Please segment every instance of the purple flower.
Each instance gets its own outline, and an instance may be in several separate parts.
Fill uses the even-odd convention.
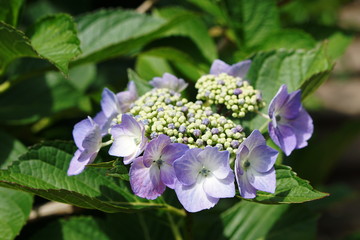
[[[99,124],[101,129],[102,135],[108,134],[108,130],[110,127],[113,119],[118,115],[129,111],[130,106],[138,97],[136,88],[135,83],[131,81],[128,85],[128,90],[115,94],[110,90],[106,88],[103,89],[101,103],[102,110],[95,116],[94,121]]]
[[[244,78],[247,73],[249,69],[251,64],[251,60],[246,60],[235,64],[231,66],[222,61],[217,59],[217,60],[214,61],[210,69],[210,74],[217,75],[222,73],[226,73],[227,74],[235,77]]]
[[[270,136],[275,143],[284,151],[288,157],[294,149],[298,149],[307,146],[307,140],[311,138],[313,131],[313,123],[310,116],[303,107],[301,103],[301,91],[298,90],[288,94],[286,85],[282,85],[276,95],[269,104],[269,116],[271,120],[268,129]]]
[[[258,130],[254,130],[241,144],[238,149],[235,162],[235,175],[239,189],[240,195],[245,198],[255,198],[257,190],[274,193],[276,186],[276,178],[275,171],[273,166],[276,160],[278,153],[277,151],[267,146],[264,138]]]
[[[186,210],[190,212],[196,212],[213,207],[218,202],[220,198],[227,198],[235,196],[234,174],[229,165],[229,152],[225,151],[218,151],[218,148],[214,147],[207,147],[204,149],[194,148],[189,150],[180,158],[174,161],[174,167],[176,176],[178,180],[175,186],[175,190],[179,200]]]
[[[80,174],[84,169],[86,165],[94,161],[95,157],[97,156],[98,152],[101,148],[102,138],[100,130],[99,125],[94,122],[89,116],[88,118],[83,120],[75,125],[73,131],[73,135],[75,143],[78,148],[73,157],[70,163],[67,173],[69,176],[74,175]]]
[[[122,120],[121,124],[118,124],[112,127],[110,131],[114,139],[113,143],[109,150],[109,154],[115,156],[124,157],[124,164],[129,164],[138,156],[142,153],[145,148],[147,143],[147,139],[145,136],[145,130],[143,125],[141,122],[137,122],[132,116],[125,114],[122,115]]]
[[[157,77],[153,78],[153,80],[149,82],[153,87],[158,88],[167,88],[176,92],[180,92],[184,90],[188,85],[183,79],[180,79],[171,74],[167,73],[164,73],[162,79],[161,77]]]
[[[129,176],[130,174],[130,182],[133,192],[138,196],[149,199],[155,199],[163,193],[166,187],[174,188],[176,178],[173,166],[173,162],[184,154],[188,149],[188,145],[177,143],[172,143],[168,136],[161,134],[157,138],[150,141],[146,148],[143,156],[136,158],[131,166]]]

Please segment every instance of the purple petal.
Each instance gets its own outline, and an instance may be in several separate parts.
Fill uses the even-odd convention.
[[[286,85],[282,85],[279,89],[275,96],[271,101],[269,105],[269,111],[268,109],[269,117],[272,118],[273,118],[274,114],[276,114],[278,110],[282,107],[287,100],[288,98],[287,86]]]
[[[121,92],[116,95],[120,106],[121,111],[124,112],[124,113],[129,111],[130,106],[138,97],[136,86],[134,82],[132,81],[130,81],[128,85],[128,90],[126,91]]]
[[[142,127],[141,123],[137,122],[136,119],[129,115],[125,114],[123,114],[122,117],[121,127],[122,127],[128,131],[133,133],[133,134],[137,136],[141,136],[143,128]]]
[[[174,91],[179,92],[180,92],[186,88],[188,84],[182,79],[179,79],[173,75],[168,73],[164,73],[162,78],[158,77],[153,78],[153,80],[149,82],[153,87],[158,88],[167,88]]]
[[[313,131],[313,123],[312,119],[305,109],[301,108],[300,112],[298,117],[292,121],[290,121],[290,123],[296,136],[297,142],[296,148],[298,149],[307,146],[307,141],[311,138]]]
[[[116,96],[113,92],[106,88],[104,88],[102,95],[101,104],[102,110],[107,118],[112,118],[114,117],[121,112],[117,97]]]
[[[148,168],[143,164],[142,157],[139,157],[134,160],[130,168],[129,174],[130,178],[130,184],[133,191],[136,195],[144,198],[151,199],[155,199],[163,193],[166,187],[161,181],[160,176],[160,172],[159,168],[155,165]]]
[[[218,59],[216,61],[215,59],[211,66],[210,70],[210,74],[215,75],[217,75],[223,73],[227,73],[230,67],[229,65],[222,61]]]
[[[172,165],[175,160],[183,156],[188,149],[189,151],[189,147],[185,144],[177,143],[171,143],[164,148],[162,152],[162,160],[163,160],[168,164]]]
[[[97,153],[84,156],[80,150],[77,150],[74,154],[73,158],[71,160],[67,173],[68,176],[77,175],[81,173],[85,168],[86,165],[93,162],[97,154]]]
[[[144,159],[143,159],[145,167],[150,167],[153,161],[159,160],[161,158],[162,152],[165,147],[171,143],[171,141],[169,137],[163,134],[161,134],[156,138],[150,141],[146,148],[145,152],[144,153]]]
[[[237,153],[236,158],[235,170],[237,174],[244,174],[244,170],[242,168],[242,163],[248,159],[248,156],[250,152],[246,145],[242,144],[241,144],[239,148]]]
[[[260,145],[266,145],[266,143],[265,139],[262,135],[258,130],[253,130],[251,134],[245,139],[241,145],[246,145],[249,150],[250,151],[251,151],[255,148]]]
[[[255,169],[256,171],[261,172],[263,173],[268,171],[272,168],[276,161],[278,155],[278,151],[265,145],[260,145],[255,148],[254,148],[249,157],[249,161],[251,165],[251,167]]]
[[[199,161],[197,156],[202,150],[197,148],[193,148],[193,149],[188,150],[182,157],[176,160],[175,160],[173,164],[176,176],[181,183],[187,185],[191,185],[195,183],[198,177],[199,173],[203,166],[200,161]]]
[[[230,75],[235,77],[244,78],[248,71],[251,65],[251,60],[246,60],[235,64],[231,66],[230,67],[226,73]]]
[[[207,176],[204,181],[203,188],[206,194],[212,197],[217,198],[230,198],[235,196],[235,191],[234,176],[233,172],[229,172],[228,176],[227,177],[223,179],[219,179],[215,176],[214,175],[210,176]]]
[[[212,208],[217,203],[219,199],[218,198],[214,198],[206,194],[203,189],[203,179],[199,178],[198,181],[191,185],[183,185],[179,182],[176,183],[175,187],[175,191],[180,202],[183,206],[188,212],[197,212],[206,209]]]
[[[198,154],[198,158],[206,169],[210,170],[212,174],[214,174],[217,178],[222,179],[226,178],[232,170],[231,169],[229,163],[229,152],[227,151],[219,151],[217,147],[205,147],[205,149]]]
[[[91,132],[94,127],[94,123],[92,122],[91,118],[88,118],[81,121],[74,126],[73,132],[73,136],[76,146],[81,150],[83,150],[83,142],[87,135]]]
[[[99,126],[93,122],[93,128],[88,132],[83,141],[82,144],[83,149],[93,153],[98,151],[99,150],[101,146],[101,142],[102,138]]]
[[[257,172],[257,171],[253,169],[249,169],[247,172],[248,179],[250,184],[255,188],[261,191],[270,192],[268,193],[273,193],[275,192],[276,184],[276,176],[274,168],[272,168],[267,172],[263,173]]]
[[[276,134],[279,140],[280,145],[279,145],[286,155],[289,156],[291,153],[296,147],[297,143],[297,139],[293,130],[291,127],[284,125],[279,125],[275,130],[275,134]]]
[[[109,154],[113,156],[124,157],[132,155],[133,153],[138,151],[138,146],[135,142],[134,140],[134,136],[124,135],[119,135],[115,140],[109,150]]]
[[[235,166],[235,172],[236,172],[235,176],[238,186],[240,195],[244,198],[250,199],[256,197],[256,190],[248,181],[246,173],[243,170],[242,173],[244,174],[239,174],[241,173],[239,163],[240,162],[236,161]]]
[[[173,189],[175,188],[175,184],[177,177],[176,179],[175,171],[173,167],[174,166],[169,165],[165,163],[161,166],[160,171],[161,181],[168,187]]]
[[[100,128],[102,136],[109,134],[109,132],[108,132],[110,128],[112,120],[114,119],[110,118],[107,118],[103,112],[104,111],[100,111],[94,118],[94,122],[98,124]]]
[[[276,111],[278,111],[280,116],[285,118],[288,119],[292,119],[297,117],[302,106],[301,103],[301,92],[302,91],[298,90],[297,91],[290,93],[287,100],[281,108]]]

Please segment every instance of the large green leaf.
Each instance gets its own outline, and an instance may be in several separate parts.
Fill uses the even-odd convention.
[[[13,26],[16,26],[18,21],[19,15],[20,10],[23,4],[24,0],[1,0],[0,3],[0,21],[3,21]]]
[[[255,88],[261,90],[263,98],[268,105],[282,84],[286,84],[289,92],[301,89],[303,99],[316,90],[327,78],[331,71],[333,66],[328,59],[326,55],[326,45],[322,45],[312,50],[285,50],[283,49],[266,52],[260,52],[254,56],[252,64],[248,74],[247,73],[247,78]],[[258,129],[262,127],[267,120],[257,114],[249,123],[243,122],[251,129]],[[267,106],[260,111],[267,114]]]
[[[67,74],[68,72],[68,66],[69,62],[77,56],[81,51],[79,47],[80,43],[79,38],[78,40],[75,24],[71,16],[64,14],[56,14],[58,15],[49,16],[42,19],[35,24],[34,34],[32,35],[31,40],[32,44],[39,54],[44,58],[48,59],[52,63],[64,73]]]
[[[129,81],[133,81],[135,83],[137,90],[139,96],[141,96],[148,92],[148,91],[152,89],[152,86],[145,80],[140,77],[137,73],[130,69],[128,69],[128,75]]]
[[[2,147],[0,153],[0,169],[4,169],[14,161],[18,159],[19,156],[27,151],[27,148],[19,141],[10,135],[4,132],[0,131],[0,137],[2,145]]]
[[[0,187],[0,239],[5,240],[11,240],[15,238],[19,233],[21,229],[26,222],[31,210],[33,201],[33,196],[27,193],[22,192],[10,189]]]
[[[2,74],[6,66],[12,61],[18,58],[29,57],[45,59],[52,63],[61,71],[67,75],[69,61],[80,53],[79,44],[79,40],[76,34],[75,24],[70,16],[63,14],[59,14],[44,18],[35,24],[31,41],[20,31],[0,21],[0,74]]]
[[[257,239],[314,239],[316,231],[316,226],[317,214],[312,213],[302,206],[278,205],[263,205],[247,202],[240,202],[220,215],[221,223],[218,223],[209,231],[211,238],[220,239],[250,239],[248,240]],[[214,234],[220,230],[222,232],[221,236],[214,237]],[[224,229],[218,229],[222,227]]]
[[[164,207],[164,205],[154,202],[150,202],[136,197],[131,191],[125,182],[106,176],[104,170],[88,168],[82,174],[75,176],[68,177],[66,172],[75,149],[72,143],[60,142],[47,142],[34,147],[21,157],[19,161],[15,162],[6,170],[0,171],[0,186],[21,190],[36,194],[48,199],[66,203],[85,208],[96,209],[107,212],[117,212],[121,211],[128,212],[147,207]]]
[[[290,167],[281,165],[278,166],[276,166],[276,190],[274,194],[258,191],[256,198],[253,201],[264,203],[300,203],[314,200],[318,199],[323,198],[330,195],[316,190],[310,185],[308,181],[304,180],[297,176],[295,172],[292,171]]]

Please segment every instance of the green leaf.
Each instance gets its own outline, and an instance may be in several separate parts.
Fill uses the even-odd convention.
[[[77,19],[79,36],[81,43],[82,54],[80,55],[75,64],[92,61],[99,61],[122,55],[128,55],[136,52],[145,44],[155,38],[173,23],[169,23],[162,19],[128,10],[118,9],[111,9],[109,10],[102,10],[81,16]]]
[[[31,45],[30,40],[25,36],[23,32],[17,30],[11,26],[7,24],[0,21],[0,76],[8,64],[12,61],[17,58],[24,57],[34,57],[36,58],[40,56],[38,54]]]
[[[261,90],[263,98],[268,106],[282,84],[287,84],[289,93],[298,89],[302,89],[302,98],[304,99],[318,88],[322,82],[326,80],[331,71],[333,66],[328,59],[326,55],[326,45],[322,45],[312,50],[287,50],[281,49],[268,52],[261,52],[255,55],[250,69],[246,77],[255,88]],[[268,121],[259,115],[256,115],[250,122],[242,122],[251,129],[259,129]],[[267,106],[260,111],[267,114]]]
[[[167,31],[163,36],[184,36],[190,38],[196,45],[199,49],[203,55],[208,61],[210,63],[217,58],[217,52],[215,44],[211,37],[209,36],[207,28],[203,21],[197,16],[191,12],[181,8],[163,8],[155,12],[156,15],[161,17],[169,21],[173,21],[181,17],[182,21],[178,21],[178,23]]]
[[[314,239],[316,230],[316,226],[317,214],[310,212],[302,206],[298,205],[294,206],[286,205],[264,205],[247,202],[240,202],[220,215],[221,223],[217,223],[212,229],[209,229],[209,237],[216,239],[240,239],[244,240],[261,239]],[[223,226],[222,232],[222,236],[214,237],[214,230],[219,232],[219,226]]]
[[[35,146],[22,156],[19,161],[14,162],[7,170],[0,171],[0,186],[17,189],[36,194],[47,199],[70,204],[84,208],[96,209],[107,212],[129,212],[146,208],[158,208],[164,207],[164,205],[138,198],[129,189],[127,183],[105,176],[106,170],[89,168],[79,175],[69,177],[66,173],[70,161],[76,149],[73,144],[65,142],[47,142]]]
[[[226,21],[226,16],[224,16],[225,14],[215,1],[203,0],[186,0],[189,2],[197,6],[215,17],[216,17],[216,19],[220,24],[224,24]]]
[[[174,74],[174,71],[167,60],[163,58],[159,57],[150,56],[144,55],[140,55],[137,59],[135,68],[138,73],[142,78],[150,80],[154,77],[161,77],[165,72],[169,73]]]
[[[32,207],[33,201],[33,196],[27,193],[0,187],[0,239],[5,240],[11,240],[15,238],[19,234],[21,229],[26,223]]]
[[[16,26],[18,21],[19,15],[20,10],[23,4],[24,0],[1,0],[0,3],[0,21],[3,21],[13,26]]]
[[[77,35],[75,24],[71,16],[64,14],[56,14],[58,15],[49,16],[42,19],[35,24],[34,33],[31,38],[32,44],[37,51],[42,57],[47,59],[57,67],[61,71],[66,74],[68,73],[68,65],[70,61],[80,54],[81,51],[79,46],[80,42]]]
[[[137,91],[139,95],[140,96],[141,96],[147,92],[152,89],[152,87],[148,82],[137,75],[137,73],[130,69],[128,69],[128,75],[129,81],[134,81],[135,85],[136,85]]]
[[[316,190],[311,186],[307,180],[304,180],[298,177],[295,172],[292,171],[290,167],[282,165],[275,166],[276,172],[276,190],[274,194],[258,191],[256,198],[253,201],[264,203],[301,203],[318,199],[323,198],[330,195]]]
[[[335,60],[336,59],[342,56],[347,48],[353,40],[353,36],[350,35],[340,31],[337,31],[328,38],[328,54],[330,58]]]

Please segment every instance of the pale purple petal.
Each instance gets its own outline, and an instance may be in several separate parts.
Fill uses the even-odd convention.
[[[232,171],[230,172],[229,172],[228,176],[223,179],[219,179],[214,175],[206,177],[204,181],[203,188],[206,194],[212,197],[217,198],[227,198],[234,197],[235,195],[234,175]]]
[[[100,149],[101,145],[101,142],[102,138],[99,126],[96,124],[90,119],[93,125],[93,128],[89,131],[88,132],[83,141],[82,144],[83,149],[85,150],[85,149],[90,152],[96,152]]]
[[[184,155],[187,150],[189,149],[188,145],[179,143],[171,143],[164,148],[162,152],[162,160],[171,165],[172,165],[174,161]]]
[[[128,90],[126,91],[121,92],[117,94],[116,94],[119,104],[121,111],[124,113],[129,111],[130,106],[138,97],[136,86],[134,82],[132,81],[130,81],[128,85]]]
[[[144,153],[144,165],[149,168],[153,161],[159,160],[161,158],[162,152],[165,147],[171,143],[171,141],[169,137],[163,134],[161,134],[156,138],[150,141],[148,144]]]
[[[203,166],[200,161],[199,161],[197,156],[202,150],[197,148],[193,148],[193,149],[188,150],[182,157],[176,160],[175,160],[173,164],[176,176],[181,183],[187,185],[191,185],[195,183],[198,177],[199,173]]]
[[[248,71],[251,65],[251,60],[246,60],[241,62],[240,62],[233,65],[228,69],[226,73],[230,75],[235,77],[244,78]]]
[[[84,156],[80,150],[77,150],[74,154],[73,158],[71,160],[67,173],[68,176],[78,175],[79,174],[84,170],[86,165],[92,163],[94,160],[97,154],[97,153]],[[81,156],[81,160],[80,158]]]
[[[174,189],[177,177],[176,179],[176,177],[174,167],[166,163],[161,166],[160,171],[161,181],[168,187]]]
[[[105,87],[102,93],[101,106],[105,116],[108,118],[112,118],[114,117],[121,112],[117,97],[116,96],[113,92],[106,88]]]
[[[186,88],[188,84],[182,79],[180,79],[171,74],[167,73],[164,73],[162,78],[158,77],[153,78],[153,80],[149,82],[153,87],[158,88],[167,88],[174,91],[179,92],[180,92]]]
[[[305,109],[301,109],[301,110],[298,117],[292,121],[290,123],[293,128],[293,130],[295,133],[297,140],[297,144],[296,148],[302,148],[306,146],[307,146],[307,141],[311,138],[313,131],[313,123],[312,119]]]
[[[278,111],[280,116],[287,119],[292,119],[297,117],[302,107],[301,102],[301,93],[300,89],[289,94],[288,97],[287,101],[284,104]]]
[[[109,134],[109,130],[113,119],[111,118],[107,118],[103,112],[104,111],[100,111],[99,114],[98,112],[94,118],[94,122],[98,124],[101,130],[102,137],[108,134]]]
[[[237,183],[238,185],[240,195],[244,198],[250,199],[256,197],[256,188],[253,187],[249,182],[247,178],[247,174],[240,174],[241,171],[239,171],[240,167],[237,161],[236,160],[235,167],[236,175],[235,173]]]
[[[148,168],[143,164],[142,157],[134,159],[133,163],[130,168],[129,174],[130,178],[130,184],[133,191],[136,195],[144,198],[151,199],[155,199],[163,193],[166,187],[160,180],[160,169],[156,166],[152,166]]]
[[[223,73],[227,73],[227,72],[230,67],[229,65],[222,61],[218,59],[214,60],[211,66],[210,70],[210,74],[215,75],[217,75]]]
[[[204,167],[211,171],[217,178],[222,179],[226,178],[229,174],[229,172],[233,172],[232,171],[229,164],[229,152],[227,151],[219,151],[217,147],[205,147],[205,149],[198,154],[198,158],[199,158]]]
[[[135,135],[137,136],[141,136],[142,134],[142,127],[141,123],[139,123],[136,119],[129,115],[125,114],[123,114],[122,117],[122,121],[120,125],[125,129],[126,129],[131,132]]]
[[[266,172],[268,171],[272,168],[276,161],[279,152],[265,145],[259,145],[253,149],[250,156],[249,157],[249,161],[251,165],[252,168],[259,172]]]
[[[94,126],[92,122],[89,118],[88,118],[81,121],[74,126],[73,132],[73,136],[76,146],[81,150],[83,150],[83,142],[85,138],[93,128]]]
[[[124,135],[119,135],[114,141],[112,145],[109,150],[109,154],[113,156],[124,157],[131,155],[138,150],[138,146],[135,142],[134,140],[134,136]]]
[[[253,169],[250,169],[247,173],[248,179],[250,184],[255,188],[261,191],[270,192],[268,193],[273,193],[275,192],[276,184],[276,176],[274,168],[271,168],[268,172],[262,173],[260,173]]]
[[[288,97],[287,87],[286,85],[282,85],[279,89],[275,96],[271,101],[269,105],[269,109],[268,110],[270,118],[273,118],[273,116],[284,104],[287,101]]]
[[[188,212],[197,212],[206,209],[212,208],[217,203],[219,199],[218,198],[214,198],[206,194],[203,189],[203,178],[202,180],[200,176],[198,180],[198,181],[191,185],[184,185],[179,182],[176,183],[175,187],[175,191],[180,202],[183,206]]]
[[[248,146],[247,147],[249,151],[251,151],[256,147],[260,145],[265,145],[266,143],[265,139],[262,135],[258,130],[254,130],[243,142],[242,145]]]
[[[297,140],[294,132],[292,128],[288,126],[284,125],[280,125],[275,129],[275,133],[279,139],[280,147],[288,157],[294,149],[295,149],[297,144]]]

